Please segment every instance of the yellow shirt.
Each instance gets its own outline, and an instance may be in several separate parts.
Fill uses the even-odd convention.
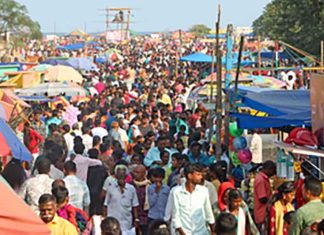
[[[51,230],[51,235],[78,235],[78,233],[75,227],[68,221],[62,218],[57,215],[55,215],[54,219],[49,223],[47,223],[48,228]]]

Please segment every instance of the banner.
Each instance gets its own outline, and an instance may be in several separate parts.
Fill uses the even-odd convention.
[[[106,38],[107,42],[118,42],[126,40],[129,38],[129,32],[128,32],[124,30],[125,31],[118,30],[114,30],[112,31],[108,31],[106,34]]]

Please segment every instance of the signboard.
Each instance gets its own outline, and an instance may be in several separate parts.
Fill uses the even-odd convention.
[[[324,75],[317,74],[313,74],[311,75],[310,84],[310,99],[311,103],[312,121],[312,130],[314,134],[319,129],[324,127]]]

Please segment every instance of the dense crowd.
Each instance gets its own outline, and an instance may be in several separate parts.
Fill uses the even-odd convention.
[[[22,141],[33,155],[33,161],[29,163],[13,159],[6,165],[1,174],[17,193],[48,226],[53,234],[141,234],[156,235],[178,234],[183,235],[230,234],[291,234],[322,234],[324,230],[324,206],[321,201],[322,183],[311,175],[310,166],[306,162],[302,164],[302,171],[295,182],[284,182],[274,189],[272,177],[276,175],[276,164],[271,161],[263,161],[261,138],[255,131],[251,142],[252,162],[246,165],[233,166],[227,150],[227,146],[223,146],[221,159],[215,157],[215,145],[210,142],[210,133],[214,134],[216,130],[214,118],[209,122],[208,111],[199,101],[193,106],[187,104],[189,93],[211,70],[206,64],[176,63],[178,46],[175,41],[166,39],[158,43],[145,41],[142,37],[126,44],[114,45],[122,57],[98,65],[98,70],[84,73],[84,88],[95,88],[95,94],[89,94],[86,101],[72,99],[66,104],[59,103],[50,105],[45,102],[32,102],[33,113],[17,132]],[[30,48],[26,53],[45,57],[56,56],[83,56],[86,51],[71,54],[42,46]],[[181,46],[181,53],[186,54],[203,50],[210,53],[211,48],[205,43],[191,42]],[[80,110],[75,123],[68,123],[63,117],[68,104]],[[97,50],[89,48],[86,54],[96,60]]]

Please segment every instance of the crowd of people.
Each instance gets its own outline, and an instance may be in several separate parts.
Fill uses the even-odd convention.
[[[296,182],[284,182],[275,190],[271,179],[276,173],[276,164],[272,161],[262,161],[262,146],[254,146],[252,162],[247,166],[233,166],[225,145],[220,160],[215,155],[215,145],[210,143],[209,134],[216,132],[215,125],[209,125],[208,112],[202,104],[197,102],[194,107],[188,107],[187,100],[190,91],[209,71],[205,66],[186,63],[176,64],[177,44],[171,40],[164,40],[159,43],[150,43],[138,38],[126,44],[113,45],[120,51],[123,58],[98,65],[98,70],[84,74],[84,88],[94,87],[98,93],[89,96],[87,101],[82,102],[71,99],[68,105],[76,107],[79,111],[76,122],[71,125],[64,120],[63,115],[67,107],[61,103],[54,105],[38,102],[32,103],[33,113],[18,131],[22,141],[33,155],[33,161],[29,163],[13,159],[5,166],[1,174],[15,191],[48,226],[53,234],[109,234],[113,235],[128,234],[157,235],[178,234],[182,235],[233,234],[277,234],[281,235],[324,234],[324,205],[321,201],[322,183],[311,175],[307,163],[302,164],[303,171]],[[182,47],[182,54],[211,49],[207,45],[197,42],[192,42]],[[46,45],[32,52],[44,56],[61,56],[67,52],[51,51]],[[96,50],[88,49],[87,54],[96,58]],[[82,52],[68,56],[82,56]]]

